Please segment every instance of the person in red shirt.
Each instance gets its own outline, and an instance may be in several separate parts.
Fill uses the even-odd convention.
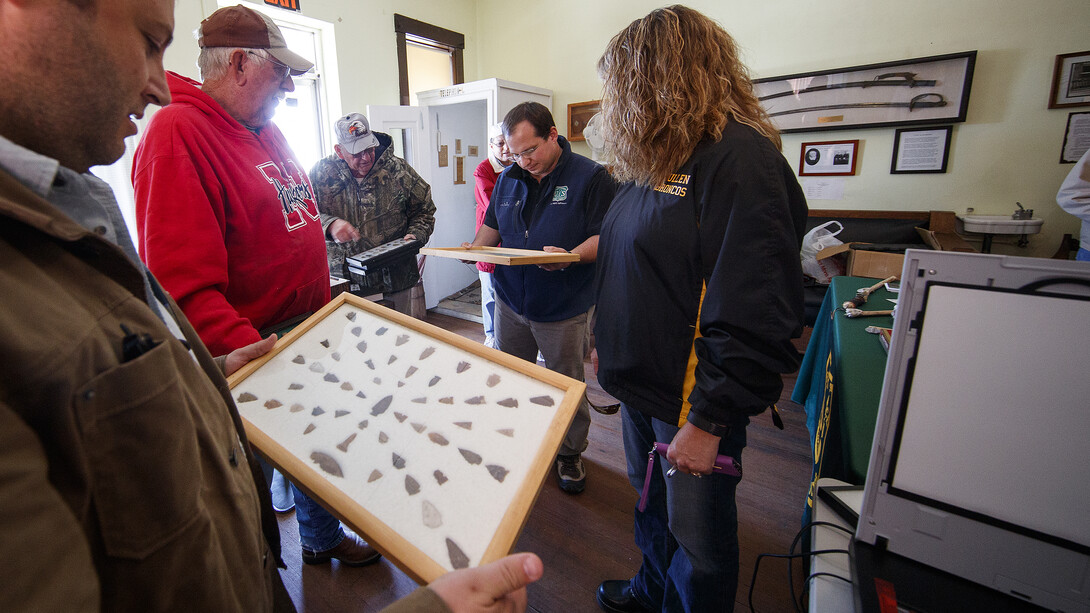
[[[493,190],[499,175],[514,162],[510,155],[500,124],[496,124],[489,127],[489,149],[487,158],[480,163],[474,171],[476,208],[476,222],[475,231],[481,229]],[[495,294],[492,275],[496,265],[480,261],[476,265],[479,272],[483,323],[485,334],[485,346],[496,348],[494,330]]]

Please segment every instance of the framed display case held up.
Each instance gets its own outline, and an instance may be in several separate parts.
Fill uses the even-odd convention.
[[[424,248],[420,250],[421,254],[466,261],[485,262],[500,265],[532,265],[552,263],[577,262],[581,259],[579,255],[567,252],[551,252],[513,248],[477,246],[467,249],[462,247],[440,248]]]
[[[774,77],[754,80],[755,92],[775,125],[784,133],[896,125],[922,125],[965,121],[977,51],[960,53]]]
[[[514,545],[586,388],[584,384],[357,297],[343,293],[280,340],[271,352],[241,369],[228,380],[252,445],[273,465],[419,583],[428,582],[450,570],[480,565],[508,554]]]

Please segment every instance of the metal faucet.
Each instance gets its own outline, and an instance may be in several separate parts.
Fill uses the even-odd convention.
[[[1033,215],[1033,209],[1026,209],[1022,206],[1020,202],[1016,202],[1018,209],[1012,214],[1011,218],[1015,220],[1027,220],[1032,219]]]

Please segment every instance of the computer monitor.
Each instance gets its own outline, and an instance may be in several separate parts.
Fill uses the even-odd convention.
[[[1090,263],[951,252],[911,250],[907,251],[856,539],[891,553],[1057,612],[1090,611]]]

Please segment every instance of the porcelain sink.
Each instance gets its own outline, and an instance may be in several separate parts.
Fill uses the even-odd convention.
[[[982,215],[972,214],[970,215],[957,215],[958,229],[960,231],[989,234],[1009,234],[1018,235],[1039,233],[1043,224],[1043,219],[1036,218],[1026,219],[1014,219],[1008,215]]]

